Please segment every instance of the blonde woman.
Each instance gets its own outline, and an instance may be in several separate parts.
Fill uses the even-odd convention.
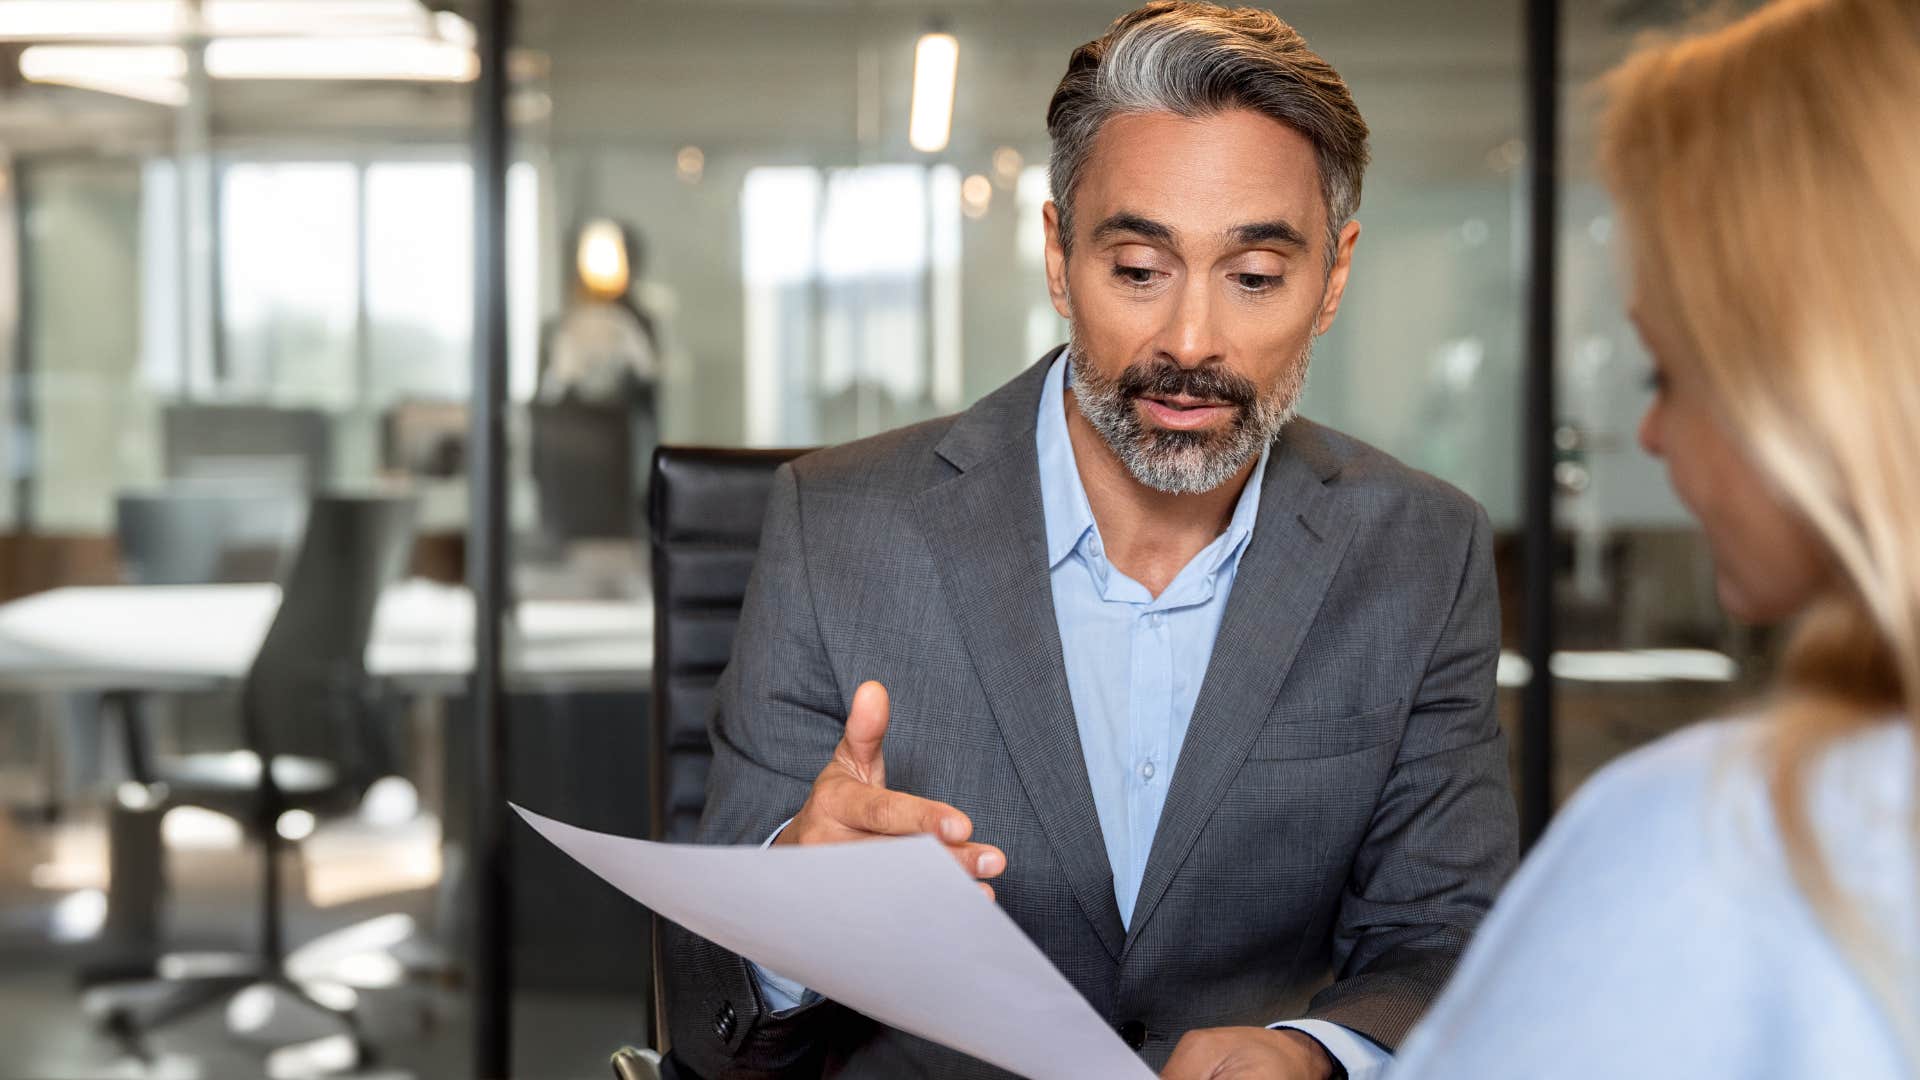
[[[1717,31],[1644,49],[1609,78],[1601,163],[1626,227],[1635,319],[1655,361],[1655,397],[1640,434],[1701,524],[1715,559],[1722,604],[1747,621],[1799,621],[1779,686],[1753,719],[1697,726],[1609,767],[1573,800],[1496,907],[1439,1002],[1399,1055],[1398,1078],[1882,1077],[1915,1075],[1920,990],[1913,728],[1920,699],[1920,3],[1915,0],[1784,0]]]

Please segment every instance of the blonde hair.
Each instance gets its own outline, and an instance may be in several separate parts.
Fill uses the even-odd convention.
[[[1889,1005],[1894,991],[1876,965],[1871,940],[1823,861],[1807,804],[1807,775],[1826,749],[1904,705],[1908,725],[1920,723],[1920,6],[1909,0],[1780,0],[1736,22],[1686,38],[1649,44],[1607,77],[1600,164],[1632,239],[1634,271],[1682,337],[1680,361],[1703,375],[1734,435],[1789,505],[1810,523],[1838,569],[1836,586],[1799,621],[1771,707],[1769,791],[1792,873],[1806,896]],[[1911,1040],[1918,1019],[1896,1005],[1893,1019]]]

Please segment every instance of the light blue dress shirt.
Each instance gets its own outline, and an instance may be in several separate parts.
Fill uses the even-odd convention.
[[[1081,747],[1114,880],[1115,895],[1123,925],[1128,925],[1169,788],[1242,554],[1255,526],[1268,454],[1263,450],[1224,532],[1196,555],[1158,597],[1109,563],[1080,476],[1064,410],[1069,358],[1063,353],[1044,386],[1036,432],[1052,596]]]
[[[1081,747],[1114,880],[1115,897],[1123,923],[1129,923],[1167,794],[1242,555],[1255,527],[1269,452],[1263,450],[1224,532],[1193,558],[1158,597],[1109,563],[1080,476],[1068,430],[1065,395],[1070,359],[1064,351],[1051,369],[1039,404],[1036,438],[1052,597]],[[1323,1044],[1355,1080],[1376,1077],[1391,1059],[1384,1050],[1355,1032],[1325,1021],[1303,1020],[1272,1025],[1302,1030]],[[780,1013],[817,999],[796,982],[755,966],[768,1008]]]

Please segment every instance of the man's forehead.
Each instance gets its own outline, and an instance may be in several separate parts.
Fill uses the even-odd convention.
[[[1083,228],[1092,228],[1115,212],[1126,211],[1164,224],[1180,233],[1225,233],[1251,223],[1286,219],[1304,230],[1320,227],[1325,214],[1313,142],[1293,128],[1249,110],[1235,110],[1195,119],[1167,113],[1124,114],[1102,126],[1075,196],[1075,215]]]

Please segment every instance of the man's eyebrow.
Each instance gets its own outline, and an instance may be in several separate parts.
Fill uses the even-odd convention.
[[[1290,223],[1283,219],[1235,226],[1227,232],[1235,242],[1243,245],[1276,244],[1305,250],[1309,245],[1304,235]]]
[[[1174,240],[1174,233],[1170,227],[1132,212],[1120,211],[1106,218],[1092,230],[1091,237],[1097,241],[1116,234],[1132,234],[1148,240],[1171,244]]]

